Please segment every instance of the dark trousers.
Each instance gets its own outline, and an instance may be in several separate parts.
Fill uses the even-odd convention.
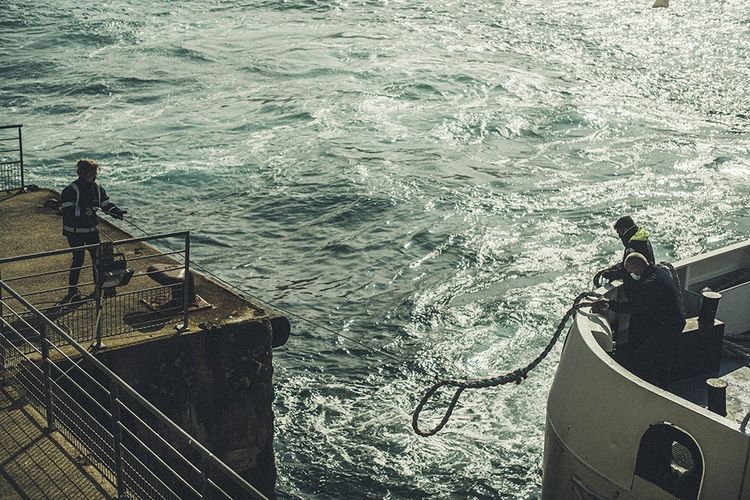
[[[81,268],[84,262],[85,254],[83,250],[72,251],[72,261],[69,276],[69,286],[72,290],[78,284]],[[99,244],[100,240],[98,230],[91,233],[83,233],[67,235],[68,244],[72,247],[77,247],[86,245]],[[96,282],[96,271],[95,264],[96,248],[91,248],[89,251],[92,263],[92,271],[93,281]]]
[[[670,332],[651,332],[650,337],[646,338],[631,354],[631,370],[634,374],[647,381],[664,389],[669,382],[674,359],[675,343],[677,338],[677,334]]]

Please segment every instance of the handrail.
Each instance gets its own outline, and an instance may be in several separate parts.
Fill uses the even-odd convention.
[[[4,125],[0,126],[0,129],[16,128],[20,128],[24,126],[21,124],[17,124],[15,125]]]
[[[204,459],[230,478],[245,492],[259,498],[267,498],[240,476],[194,438],[153,405],[122,379],[91,354],[55,323],[37,309],[7,284],[0,280],[0,288],[5,290],[20,303],[40,319],[48,327],[72,346],[81,356],[85,360],[100,370],[111,382],[124,391],[153,415],[170,430],[187,441],[188,445],[199,453]]]
[[[0,265],[11,263],[80,252],[85,253],[87,250],[93,254],[104,242],[80,246],[57,249],[23,255],[0,258]],[[131,238],[109,242],[114,246],[125,245],[175,238],[182,238],[184,242],[184,249],[181,254],[190,256],[190,231],[183,230]],[[186,331],[189,327],[189,320],[190,280],[191,274],[189,260],[181,264],[185,271],[183,275],[182,308],[182,323],[181,330]],[[70,286],[61,286],[57,288],[47,288],[43,290],[25,292],[23,296],[27,298],[37,295],[42,295],[70,288]],[[103,298],[98,283],[92,282],[95,287],[96,314],[100,314]],[[36,273],[30,276],[24,276],[16,277],[6,280],[6,284],[11,281],[46,275],[61,274],[65,271],[54,271],[45,273]],[[101,322],[96,321],[94,334],[96,340],[95,347],[101,347]],[[137,257],[130,260],[154,259],[167,254],[160,252],[154,254]],[[87,268],[91,266],[81,266],[77,269]],[[176,263],[180,263],[180,260],[172,259]]]
[[[750,420],[750,410],[743,419],[741,423],[740,430],[740,432],[747,434],[746,428],[747,428],[748,423]]]
[[[74,267],[39,273],[13,277],[3,279],[6,283],[34,278],[59,274],[66,274],[75,269],[81,270],[86,269],[90,269],[93,265],[83,265],[78,267]],[[168,253],[161,253],[150,255],[146,255],[138,257],[129,257],[126,262],[133,263],[131,262],[147,259],[152,259],[156,257],[163,257],[178,254],[182,255],[182,252],[172,252]],[[137,274],[133,277],[147,274],[154,274],[158,272],[164,272],[182,269],[185,266],[181,266],[159,271],[154,271],[149,273]],[[86,248],[86,246],[73,248],[73,250],[77,250],[79,248]],[[89,285],[94,284],[95,283],[91,282]]]
[[[93,244],[80,246],[34,253],[18,256],[0,258],[0,264],[20,261],[43,257],[59,255],[81,250],[88,250],[100,246],[100,244]],[[163,233],[155,235],[114,241],[113,245],[121,245],[146,241],[176,237],[184,237],[188,235],[190,231],[177,231],[179,232]]]

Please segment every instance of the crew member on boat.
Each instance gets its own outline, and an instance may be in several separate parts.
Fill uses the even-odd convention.
[[[612,281],[618,279],[624,279],[627,273],[623,266],[624,260],[630,253],[637,252],[644,256],[650,264],[654,264],[655,260],[652,246],[649,240],[650,233],[645,229],[637,226],[631,216],[623,216],[617,220],[613,226],[625,248],[621,261],[601,272],[602,278]]]
[[[630,315],[628,335],[629,353],[626,365],[632,372],[647,381],[663,387],[668,383],[676,343],[685,325],[684,313],[676,286],[669,271],[663,267],[650,263],[645,255],[633,251],[625,257],[624,266],[625,273],[623,284],[627,302],[602,300],[594,303],[592,309],[595,313],[607,308],[616,312]]]
[[[77,162],[76,169],[79,178],[64,189],[61,196],[61,205],[63,217],[63,233],[71,247],[100,244],[96,211],[101,208],[104,212],[118,219],[122,219],[127,212],[119,208],[111,202],[104,188],[95,182],[99,172],[99,163],[89,159],[82,159]],[[80,299],[78,284],[81,268],[84,262],[85,254],[83,250],[72,251],[72,261],[69,276],[69,284],[68,293],[62,302],[72,302]],[[95,260],[95,248],[89,248],[92,264]],[[96,270],[92,265],[94,281],[96,283]]]

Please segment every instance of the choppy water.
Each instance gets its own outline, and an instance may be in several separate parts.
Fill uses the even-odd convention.
[[[630,213],[653,232],[657,258],[674,260],[747,238],[750,203],[750,11],[745,0],[674,0],[669,9],[651,9],[651,1],[326,0],[157,2],[117,0],[102,3],[4,0],[0,9],[0,124],[23,122],[30,182],[61,188],[71,179],[75,159],[88,155],[103,162],[102,182],[139,225],[155,232],[187,228],[195,231],[195,259],[221,276],[284,308],[396,356],[399,361],[298,321],[288,347],[275,351],[276,445],[280,497],[300,497],[533,497],[539,494],[546,397],[560,348],[520,386],[466,393],[449,426],[435,438],[419,439],[410,430],[410,413],[435,373],[458,377],[485,377],[523,365],[543,346],[572,299],[621,249],[609,226],[620,214]]]

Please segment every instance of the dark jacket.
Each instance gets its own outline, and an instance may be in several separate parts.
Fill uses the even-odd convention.
[[[628,255],[633,252],[641,253],[648,260],[649,264],[654,264],[655,260],[652,246],[649,240],[650,233],[646,229],[634,227],[622,235],[621,239],[625,247],[622,259],[620,262],[608,268],[601,273],[602,277],[610,281],[617,279],[624,279],[629,274],[624,270],[623,262]]]
[[[678,334],[682,332],[685,325],[684,311],[677,288],[669,271],[659,265],[650,265],[639,280],[635,280],[627,273],[623,285],[627,302],[617,303],[612,304],[612,311],[630,314],[629,341],[632,349],[637,347],[648,338],[666,348],[672,345]]]
[[[67,236],[74,234],[86,234],[98,231],[98,219],[95,211],[101,208],[106,212],[118,208],[110,202],[105,190],[96,183],[89,182],[84,179],[79,178],[64,189],[61,196],[61,206],[63,214],[63,234]]]

